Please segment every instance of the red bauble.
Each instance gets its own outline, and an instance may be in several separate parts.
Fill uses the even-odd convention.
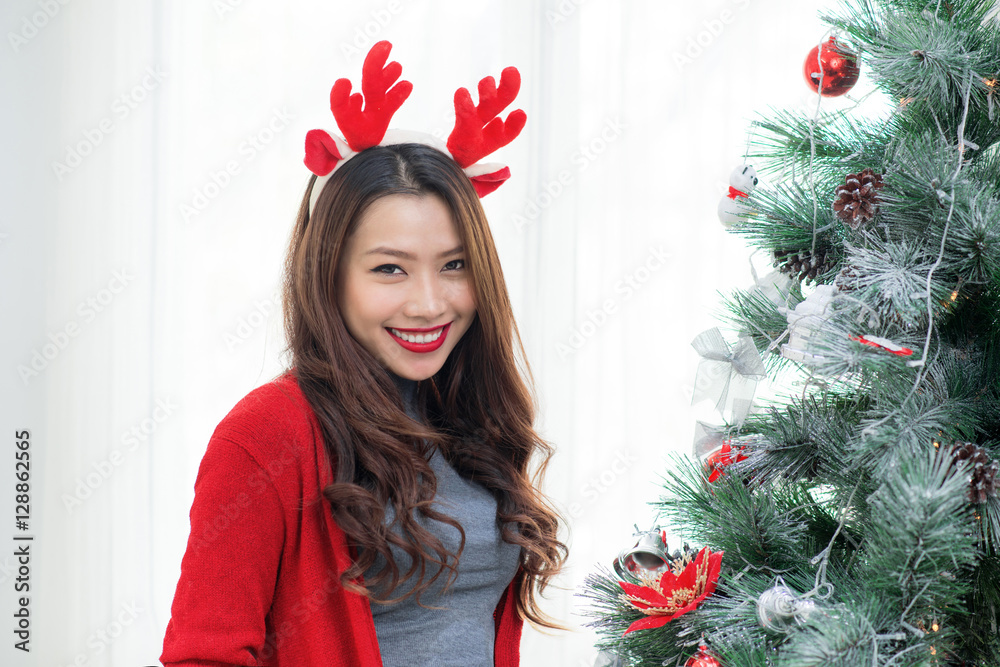
[[[684,667],[721,667],[721,664],[716,657],[707,651],[707,647],[703,645],[699,648],[698,653],[687,660]]]
[[[726,439],[723,443],[722,447],[711,454],[707,459],[705,463],[706,469],[710,473],[709,482],[714,482],[720,477],[724,475],[724,469],[728,466],[734,463],[745,460],[749,458],[743,453],[747,447],[741,446],[734,451],[730,440]]]
[[[822,52],[819,46],[814,47],[809,53],[805,61],[803,69],[806,81],[814,91],[819,91],[822,95],[830,97],[842,95],[849,91],[858,81],[860,69],[857,63],[856,55],[831,36],[826,44],[822,44]],[[820,67],[822,67],[822,88],[820,91]]]

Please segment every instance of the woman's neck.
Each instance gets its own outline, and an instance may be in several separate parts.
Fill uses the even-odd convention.
[[[388,372],[399,390],[403,400],[403,406],[412,417],[415,412],[416,389],[418,381],[404,378],[389,370]]]

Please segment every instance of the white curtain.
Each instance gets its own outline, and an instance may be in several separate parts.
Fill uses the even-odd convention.
[[[733,167],[742,162],[750,119],[770,106],[814,109],[815,97],[803,84],[802,62],[824,33],[814,0],[707,0],[695,3],[594,0],[290,2],[219,0],[201,2],[10,0],[0,10],[8,44],[0,49],[5,97],[0,261],[8,318],[2,331],[4,455],[0,491],[10,528],[0,555],[0,617],[5,618],[2,665],[152,665],[157,663],[188,530],[196,469],[214,426],[243,395],[285,367],[277,290],[284,248],[308,174],[302,163],[303,137],[310,128],[336,129],[328,109],[328,90],[338,76],[358,81],[362,59],[372,42],[387,38],[415,90],[392,125],[448,134],[454,90],[516,64],[524,83],[516,104],[529,115],[522,137],[496,155],[511,166],[512,180],[484,200],[539,393],[539,431],[557,447],[545,489],[566,514],[571,558],[546,608],[578,631],[548,635],[525,629],[523,665],[591,665],[596,654],[577,591],[598,562],[607,566],[632,538],[633,524],[649,528],[667,453],[690,451],[695,419],[720,420],[709,407],[689,405],[698,358],[689,343],[698,333],[719,323],[720,292],[751,283],[747,246],[720,228],[715,209]],[[30,543],[30,654],[12,647],[18,566],[14,549]],[[15,433],[30,431],[30,518],[24,531],[15,527]]]

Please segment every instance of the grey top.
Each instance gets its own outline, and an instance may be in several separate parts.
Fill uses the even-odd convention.
[[[449,572],[443,571],[437,581],[420,596],[422,604],[445,609],[429,609],[418,606],[413,596],[394,604],[371,604],[383,666],[458,666],[467,667],[490,666],[494,665],[494,611],[502,594],[515,574],[519,563],[520,547],[502,541],[496,522],[496,500],[484,487],[461,477],[435,448],[429,463],[437,479],[435,509],[457,520],[465,530],[466,544],[458,564],[457,575],[446,594],[441,593]],[[450,552],[456,553],[461,536],[454,527],[416,514],[417,521],[438,537]],[[415,407],[416,382],[391,373],[402,393],[407,414],[419,420]],[[411,560],[401,549],[391,546],[401,576],[408,568]],[[366,580],[386,564],[384,557],[380,554],[373,565],[364,574]],[[412,579],[404,582],[391,594],[393,598],[413,589]],[[386,517],[387,524],[393,520],[394,512],[389,506]],[[424,580],[438,571],[431,563]]]

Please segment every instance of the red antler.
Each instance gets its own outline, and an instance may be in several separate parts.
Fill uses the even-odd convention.
[[[401,74],[401,65],[394,61],[385,66],[392,44],[383,40],[373,46],[366,57],[362,69],[362,89],[365,107],[362,111],[362,93],[351,94],[352,83],[346,78],[338,79],[330,92],[331,109],[339,127],[351,149],[357,152],[369,147],[377,145],[382,141],[391,118],[412,91],[412,84],[404,80],[393,86]]]
[[[477,162],[482,158],[509,143],[518,136],[526,121],[526,114],[520,109],[510,112],[505,122],[497,116],[516,98],[520,85],[520,76],[516,67],[507,67],[502,71],[499,88],[491,75],[478,82],[479,106],[474,105],[468,90],[464,87],[457,90],[454,99],[456,118],[455,126],[447,141],[447,147],[458,164],[465,168]]]

